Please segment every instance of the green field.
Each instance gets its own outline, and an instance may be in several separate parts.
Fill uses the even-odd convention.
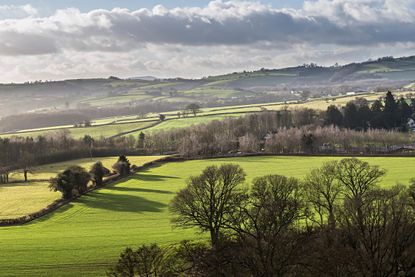
[[[63,130],[69,131],[69,134],[75,138],[81,138],[86,135],[90,135],[97,138],[102,137],[109,137],[137,129],[146,128],[146,132],[156,130],[166,130],[176,128],[188,127],[194,124],[205,123],[218,119],[219,120],[228,117],[233,117],[242,116],[248,113],[252,113],[259,112],[263,110],[280,110],[286,107],[290,109],[308,108],[320,110],[325,110],[329,105],[344,106],[350,101],[354,100],[358,97],[364,97],[369,101],[373,101],[385,95],[385,93],[366,93],[356,95],[311,99],[305,102],[298,103],[297,101],[257,104],[208,108],[202,108],[197,117],[190,116],[186,118],[178,118],[177,113],[183,111],[174,111],[162,113],[167,116],[168,121],[157,124],[158,118],[158,114],[149,114],[144,118],[138,118],[137,115],[131,115],[111,117],[92,120],[94,126],[85,128],[62,128],[65,126],[57,126],[46,128],[35,129],[30,131],[24,131],[0,135],[0,137],[10,137],[16,135],[25,137],[28,136],[34,137],[47,134],[53,135]],[[394,92],[396,98],[403,96],[410,92]],[[131,133],[134,135],[138,133]]]
[[[72,137],[77,138],[83,138],[86,134],[97,138],[101,137],[108,137],[116,135],[120,133],[137,129],[144,128],[153,124],[155,122],[131,122],[133,123],[118,124],[114,124],[95,126],[83,128],[76,128],[54,129],[44,129],[36,131],[24,132],[15,133],[11,134],[0,135],[0,137],[10,137],[14,136],[31,137],[36,137],[40,135],[53,135],[57,134],[63,130],[67,130]]]
[[[193,125],[201,124],[204,123],[208,123],[215,120],[222,120],[226,118],[233,117],[239,117],[244,115],[245,114],[237,113],[233,113],[235,114],[223,115],[202,116],[194,117],[190,116],[190,117],[178,119],[170,120],[161,123],[147,130],[156,131],[174,129],[189,127]],[[133,135],[140,133],[138,131],[137,133],[133,133]]]
[[[97,159],[82,159],[48,165],[40,166],[33,169],[33,174],[29,174],[29,180],[39,180],[39,181],[24,183],[19,181],[24,180],[22,172],[14,172],[11,176],[10,180],[18,182],[9,184],[0,185],[0,219],[7,219],[21,217],[40,210],[44,208],[55,200],[59,199],[62,195],[58,192],[53,192],[49,190],[47,180],[72,165],[79,165],[89,170],[91,166]],[[156,156],[142,157],[138,156],[136,157],[129,157],[131,164],[140,165],[153,160],[161,158],[160,156]],[[99,158],[106,167],[109,168],[115,163],[118,157],[110,157],[106,158]]]
[[[333,157],[247,157],[171,163],[151,168],[132,177],[128,180],[93,192],[41,219],[23,226],[0,228],[0,271],[2,276],[103,276],[106,268],[115,262],[121,250],[127,246],[135,247],[143,243],[157,242],[161,244],[173,243],[185,239],[204,239],[191,230],[172,229],[170,223],[171,216],[167,208],[176,191],[184,186],[186,178],[192,175],[199,174],[207,165],[227,162],[238,163],[246,170],[248,183],[255,177],[270,174],[281,174],[289,176],[302,177],[311,169],[320,166],[323,162],[338,159]],[[414,176],[415,158],[364,158],[369,162],[387,169],[387,175],[382,181],[382,186],[389,186],[399,183],[408,184],[410,179]],[[24,205],[31,205],[28,200]]]

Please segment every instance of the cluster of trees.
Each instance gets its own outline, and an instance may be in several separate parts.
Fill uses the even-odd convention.
[[[50,189],[53,191],[57,191],[61,192],[64,199],[71,199],[75,196],[81,195],[87,191],[89,182],[92,181],[94,186],[98,187],[102,186],[104,177],[110,175],[111,171],[104,166],[101,161],[99,161],[93,164],[89,172],[85,168],[78,166],[71,166],[59,174],[55,177],[50,179]],[[131,166],[128,158],[122,155],[112,167],[116,174],[123,176],[130,174]]]
[[[207,167],[201,175],[190,178],[186,187],[177,193],[170,206],[174,217],[172,222],[176,228],[198,228],[201,232],[210,234],[210,244],[187,242],[161,249],[158,245],[142,246],[135,251],[129,248],[122,253],[117,264],[107,275],[112,276],[311,276],[413,276],[415,272],[415,198],[414,187],[395,186],[387,189],[377,185],[385,173],[383,169],[354,158],[350,158],[335,162],[330,162],[310,172],[304,180],[277,175],[269,175],[254,179],[249,190],[245,185],[245,172],[240,166],[231,164]]]
[[[190,128],[165,131],[147,134],[144,143],[145,149],[156,149],[160,151],[178,151],[180,155],[185,157],[217,155],[241,152],[246,153],[263,153],[278,154],[283,153],[287,154],[294,153],[388,153],[403,147],[413,145],[414,134],[381,129],[354,130],[332,126],[322,126],[319,114],[315,111],[308,109],[301,110],[285,110],[277,112],[264,112],[239,118],[230,118],[205,124],[196,125]]]
[[[414,147],[413,143],[415,136],[411,134],[385,130],[381,129],[370,129],[365,132],[348,129],[343,129],[336,127],[323,127],[305,126],[307,127],[285,129],[281,129],[274,134],[268,136],[264,142],[264,152],[274,154],[288,154],[295,153],[299,154],[306,153],[320,153],[329,154],[334,153],[347,154],[357,154],[361,153],[368,154],[380,154],[395,153],[401,151],[411,151]],[[240,140],[239,149],[245,152],[254,152],[259,149],[258,144],[253,144],[254,138],[245,136],[243,141]]]
[[[138,154],[156,154],[177,153],[185,157],[220,155],[240,152],[269,153],[277,154],[283,153],[387,153],[402,148],[413,148],[413,134],[409,132],[399,132],[405,129],[407,120],[415,110],[415,99],[410,106],[405,99],[395,100],[392,94],[388,93],[384,102],[376,100],[370,108],[366,100],[358,99],[347,104],[341,112],[333,105],[325,112],[305,108],[294,110],[284,108],[279,111],[264,111],[238,118],[229,118],[185,128],[164,131],[141,133],[137,136],[125,136],[114,138],[93,138],[87,135],[81,139],[73,139],[67,131],[61,131],[35,138],[25,138],[19,137],[0,139],[0,177],[0,182],[7,179],[7,173],[18,168],[25,168],[29,170],[34,165],[86,157],[116,155],[122,152],[129,155]],[[198,105],[189,105],[186,110],[197,115]],[[160,120],[165,120],[166,116],[160,113]]]
[[[359,98],[353,101],[348,102],[344,108],[340,109],[334,105],[329,106],[325,115],[325,124],[357,130],[366,130],[370,128],[377,129],[385,129],[389,130],[394,129],[401,131],[408,131],[408,119],[414,117],[415,113],[415,99],[406,99],[402,97],[397,100],[391,92],[388,92],[384,100],[375,100],[369,107],[369,102],[363,98]]]
[[[21,137],[5,138],[0,138],[0,183],[7,183],[9,174],[14,171],[18,170],[22,170],[27,181],[28,175],[33,167],[37,165],[65,161],[80,158],[110,156],[119,155],[119,152],[132,155],[144,154],[144,150],[139,146],[140,138],[128,137],[121,137],[112,139],[96,138],[87,135],[80,139],[75,139],[70,136],[69,132],[63,131],[57,132],[34,138],[30,137],[25,138]]]

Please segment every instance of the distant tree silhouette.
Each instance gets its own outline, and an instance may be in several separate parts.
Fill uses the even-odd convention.
[[[338,127],[339,127],[343,126],[343,122],[344,120],[343,115],[339,109],[334,105],[330,105],[327,109],[326,114],[325,112],[324,124],[327,125],[332,125]]]
[[[199,105],[195,103],[192,103],[186,106],[186,110],[190,112],[195,116],[196,116],[198,112],[199,113],[201,108],[200,105]]]

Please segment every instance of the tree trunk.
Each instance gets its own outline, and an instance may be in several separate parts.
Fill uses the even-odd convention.
[[[28,180],[28,170],[24,170],[24,181],[27,182]]]
[[[210,233],[211,239],[211,243],[213,248],[217,245],[218,239],[218,235],[213,228],[212,230],[211,228]]]

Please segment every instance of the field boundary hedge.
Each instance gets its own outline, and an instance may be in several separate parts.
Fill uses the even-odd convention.
[[[312,153],[308,154],[304,153],[286,154],[251,153],[250,153],[235,153],[231,154],[228,154],[205,156],[190,157],[172,156],[165,157],[146,163],[141,166],[133,166],[130,175],[126,176],[121,176],[117,174],[110,176],[103,181],[103,186],[98,187],[94,186],[89,188],[85,193],[67,200],[63,199],[58,199],[43,209],[25,216],[13,219],[4,219],[0,220],[0,227],[23,225],[40,218],[64,206],[86,194],[105,187],[106,186],[131,177],[132,175],[142,171],[144,171],[152,167],[172,162],[181,162],[195,160],[203,160],[227,158],[246,157],[278,156],[317,157],[325,156],[336,157],[414,157],[414,153],[404,153],[382,154],[357,154],[353,155],[345,153],[346,154],[332,154],[330,155],[322,153]]]
[[[88,193],[104,188],[108,185],[113,184],[121,180],[130,178],[134,174],[142,170],[145,170],[153,166],[157,163],[164,163],[174,161],[177,159],[173,157],[164,157],[144,164],[141,166],[134,166],[131,171],[131,174],[126,176],[122,176],[118,174],[111,175],[103,180],[103,185],[98,187],[95,186],[89,187],[85,193],[78,195],[70,199],[63,199],[63,198],[56,200],[41,210],[21,217],[10,219],[0,219],[0,227],[13,226],[23,225],[40,218],[45,216],[51,213]]]

